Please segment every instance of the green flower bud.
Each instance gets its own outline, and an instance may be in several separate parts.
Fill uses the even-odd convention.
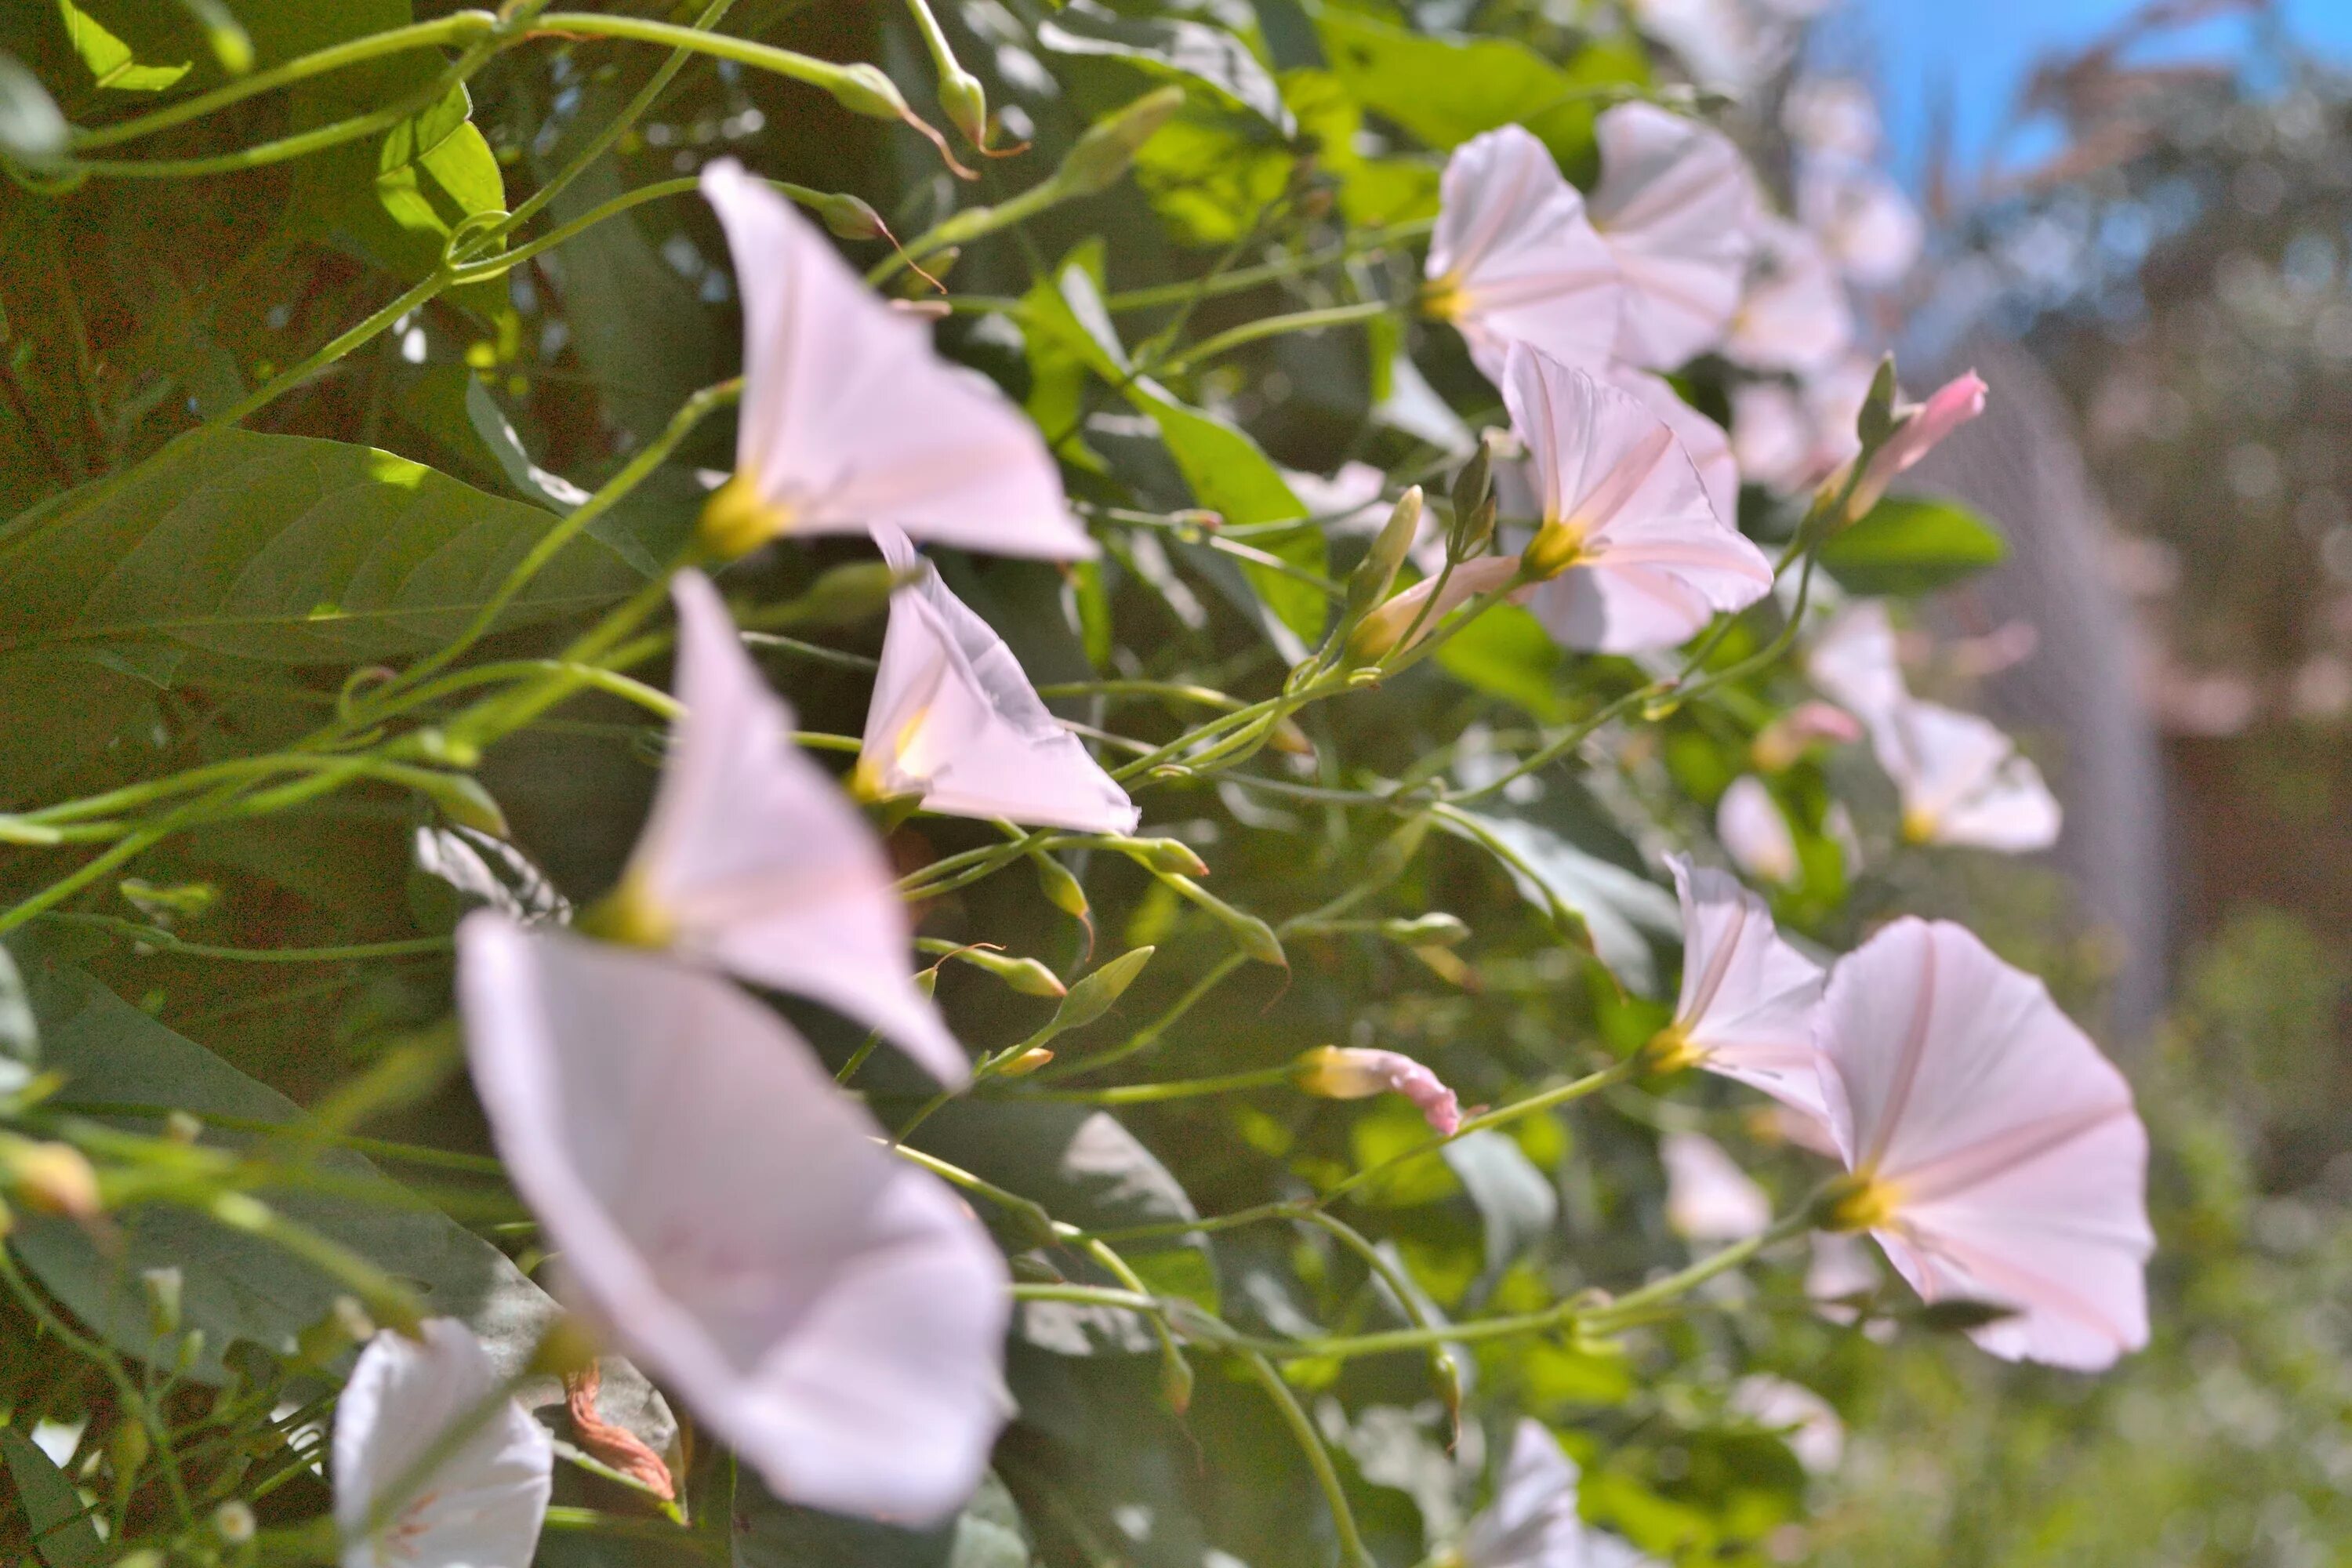
[[[975,148],[984,148],[987,138],[988,112],[984,88],[978,79],[967,71],[958,69],[940,77],[938,95],[940,105],[948,119]]]
[[[887,237],[887,229],[878,213],[867,203],[856,196],[846,194],[824,194],[814,203],[814,209],[826,228],[835,237],[855,241]]]
[[[912,119],[910,108],[888,76],[873,65],[861,62],[843,67],[828,90],[835,99],[852,112],[886,121]]]
[[[1072,148],[1053,177],[1053,183],[1071,196],[1091,195],[1108,189],[1126,174],[1137,153],[1181,109],[1184,95],[1181,88],[1168,85],[1145,95],[1089,127]]]
[[[1348,581],[1343,621],[1354,621],[1385,599],[1418,531],[1424,507],[1423,493],[1417,485],[1405,490],[1396,502],[1385,524]]]

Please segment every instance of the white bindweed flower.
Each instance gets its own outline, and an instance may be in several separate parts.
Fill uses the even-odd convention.
[[[332,1445],[335,1521],[343,1540],[341,1568],[510,1568],[531,1562],[551,1497],[553,1452],[549,1432],[510,1397],[425,1475],[414,1473],[431,1449],[499,1394],[500,1380],[473,1331],[455,1319],[436,1318],[424,1321],[419,1341],[386,1329],[362,1350],[336,1404]]]
[[[1842,1462],[1845,1445],[1845,1427],[1832,1407],[1813,1390],[1786,1379],[1761,1373],[1743,1377],[1733,1386],[1729,1408],[1760,1426],[1778,1431],[1807,1472],[1817,1475],[1834,1471]]]
[[[1639,1568],[1652,1562],[1619,1538],[1588,1528],[1580,1517],[1578,1500],[1579,1470],[1542,1424],[1525,1418],[1517,1428],[1490,1505],[1472,1521],[1454,1557],[1463,1568]]]
[[[1825,370],[1845,354],[1857,331],[1853,310],[1837,273],[1821,244],[1803,227],[1767,213],[1755,224],[1756,250],[1744,297],[1735,315],[1726,345],[1729,357],[1752,368],[1808,374]]]
[[[1047,710],[1003,639],[950,592],[902,531],[879,526],[873,534],[887,561],[898,571],[920,570],[916,581],[895,591],[852,787],[869,800],[916,795],[925,808],[941,814],[1121,835],[1132,832],[1140,816],[1126,794]]]
[[[1507,125],[1470,139],[1453,152],[1443,178],[1440,216],[1427,258],[1424,310],[1460,330],[1480,368],[1493,380],[1502,380],[1506,350],[1510,343],[1527,343],[1570,363],[1601,365],[1609,363],[1619,335],[1624,289],[1617,262],[1586,215],[1583,198],[1564,178],[1543,143],[1519,125]]]
[[[1670,1227],[1685,1240],[1729,1243],[1762,1234],[1772,1224],[1771,1202],[1761,1187],[1746,1175],[1720,1145],[1702,1133],[1673,1131],[1662,1136],[1658,1151],[1666,1179],[1665,1215]]]
[[[949,1085],[968,1078],[969,1061],[910,974],[911,929],[882,844],[830,776],[793,744],[793,716],[748,657],[725,607],[709,580],[690,571],[676,577],[672,590],[680,620],[676,686],[685,707],[650,814],[614,895],[590,915],[591,928],[637,945],[667,947],[680,956],[782,991],[810,996],[883,1034]]]
[[[1682,979],[1673,1020],[1649,1047],[1658,1070],[1693,1066],[1747,1083],[1804,1115],[1820,1118],[1825,1110],[1811,1018],[1824,983],[1822,971],[1780,937],[1764,901],[1725,871],[1694,866],[1678,857],[1670,858],[1681,910],[1684,947]]]
[[[1798,845],[1784,813],[1760,779],[1746,773],[1726,788],[1717,809],[1717,833],[1726,851],[1744,873],[1760,881],[1779,885],[1796,881],[1801,871]]]
[[[1069,510],[1056,465],[1034,425],[985,378],[939,358],[924,324],[890,307],[863,283],[814,224],[731,159],[706,166],[699,182],[728,235],[744,310],[744,378],[735,473],[704,513],[704,539],[729,559],[778,536],[856,532],[883,522],[940,543],[997,553],[1062,558],[1090,558],[1097,550]]]
[[[1832,614],[1808,639],[1802,658],[1806,675],[1823,694],[1870,726],[1911,700],[1901,666],[1898,640],[1885,600],[1866,599],[1849,602]]]
[[[2154,1247],[2143,1199],[2147,1143],[2126,1079],[2057,1006],[2039,981],[2001,962],[1964,927],[1906,918],[1890,924],[1835,967],[1817,1019],[1832,1129],[1852,1177],[1832,1217],[1833,1229],[1872,1231],[1894,1265],[1927,1301],[1963,1299],[2005,1307],[2014,1314],[1969,1331],[1991,1353],[2086,1370],[2103,1368],[2148,1338],[2143,1264]]]
[[[1738,148],[1717,130],[1645,102],[1628,102],[1605,110],[1595,124],[1602,174],[1590,202],[1591,217],[1622,270],[1626,297],[1615,355],[1633,365],[1670,370],[1719,345],[1739,302],[1760,203],[1754,180]]]
[[[1798,178],[1798,209],[1806,226],[1819,237],[1826,251],[1848,278],[1867,288],[1884,288],[1901,281],[1920,258],[1926,229],[1918,210],[1887,174],[1861,160],[1823,154],[1802,159]]]
[[[1980,716],[1913,699],[1869,720],[1874,752],[1901,795],[1903,837],[1911,843],[1952,845],[2018,854],[2047,847],[2057,840],[2063,825],[2062,808],[2033,763],[2020,752],[2011,738]]]
[[[1693,636],[1717,612],[1742,609],[1769,591],[1773,572],[1759,550],[1716,512],[1698,473],[1671,426],[1631,396],[1527,346],[1513,345],[1507,357],[1502,393],[1513,422],[1532,455],[1540,526],[1521,557],[1535,583],[1528,602],[1557,640],[1573,648],[1621,654],[1675,646]]]
[[[979,1223],[948,1187],[884,1151],[876,1123],[835,1087],[805,1043],[773,1014],[726,982],[644,952],[520,926],[478,911],[458,928],[458,990],[472,1073],[500,1156],[558,1257],[562,1289],[787,1500],[833,1511],[887,1515],[918,1528],[949,1518],[977,1485],[1005,1413],[1000,1370],[1010,1302],[1004,1262]]]

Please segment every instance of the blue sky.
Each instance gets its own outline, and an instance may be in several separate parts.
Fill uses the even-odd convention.
[[[2139,0],[1858,0],[1824,38],[1829,60],[1861,68],[1883,83],[1897,162],[1912,175],[1926,135],[1930,103],[1937,91],[1949,91],[1963,169],[1988,149],[2005,121],[2014,90],[2042,55],[2091,41],[2138,7]],[[2352,0],[2277,0],[2287,26],[2297,38],[2352,61]],[[2213,21],[2177,34],[2178,42],[2143,58],[2241,56],[2251,43],[2252,26],[2240,17]],[[2012,145],[2026,156],[2048,147],[2047,139],[2030,137]]]

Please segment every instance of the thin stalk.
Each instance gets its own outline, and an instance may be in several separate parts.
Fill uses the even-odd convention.
[[[1286,1085],[1295,1082],[1296,1068],[1286,1063],[1281,1067],[1193,1079],[1124,1085],[1101,1089],[1047,1091],[1042,1098],[1109,1105],[1152,1103]]]
[[[431,937],[377,942],[308,948],[246,948],[185,942],[167,930],[128,920],[95,914],[58,913],[44,917],[50,921],[104,930],[161,951],[186,956],[250,963],[332,963],[417,956],[448,952],[453,944],[447,937]]]
[[[1319,331],[1334,326],[1374,320],[1394,312],[1398,308],[1389,301],[1374,300],[1260,318],[1218,333],[1163,361],[1160,368],[1168,374],[1179,374],[1196,364],[1249,342],[1293,332]]]
[[[1354,1568],[1375,1568],[1358,1529],[1340,1479],[1315,1426],[1279,1372],[1263,1353],[1249,1352],[1240,1359],[1276,1406],[1296,1439],[1325,1496],[1339,1542],[1343,1561]]]

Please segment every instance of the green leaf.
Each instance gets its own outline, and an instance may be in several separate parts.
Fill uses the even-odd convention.
[[[1041,47],[1056,53],[1118,58],[1160,79],[1204,88],[1217,100],[1258,116],[1287,137],[1296,125],[1273,77],[1240,38],[1221,27],[1181,18],[1150,20],[1123,17],[1087,0],[1073,0],[1055,18],[1040,23],[1035,35]]]
[[[185,436],[120,479],[88,487],[0,537],[0,569],[11,584],[0,610],[0,693],[16,690],[16,656],[69,647],[107,649],[115,666],[167,685],[191,648],[281,664],[342,663],[418,655],[439,646],[465,626],[555,521],[546,511],[485,494],[425,467],[373,447],[227,428]],[[590,610],[629,590],[639,577],[611,548],[592,539],[570,544],[531,582],[499,624],[507,627]]]
[[[88,68],[98,88],[130,92],[157,92],[173,86],[188,74],[193,62],[185,58],[174,62],[150,63],[139,60],[135,48],[72,0],[55,0],[71,47]]]
[[[37,163],[64,150],[68,130],[61,112],[37,79],[12,56],[0,52],[0,151],[20,160]]]
[[[1858,594],[1918,595],[1947,586],[2002,561],[2008,553],[2004,540],[1986,521],[1963,504],[1943,498],[1889,495],[1856,523],[1830,538],[1820,548],[1816,560],[1844,586]]]
[[[1622,984],[1642,994],[1653,994],[1657,983],[1656,963],[1644,931],[1666,936],[1680,931],[1679,909],[1673,895],[1626,868],[1586,850],[1549,827],[1514,816],[1454,810],[1437,815],[1438,826],[1489,850],[1503,863],[1524,899],[1549,913],[1569,933],[1585,932],[1594,953]]]
[[[278,1355],[292,1354],[300,1331],[324,1317],[343,1288],[271,1242],[221,1227],[189,1211],[152,1204],[116,1215],[117,1237],[103,1249],[80,1226],[61,1218],[25,1217],[9,1240],[26,1264],[76,1317],[122,1352],[144,1359],[159,1353],[139,1277],[144,1268],[175,1266],[184,1274],[184,1321],[205,1336],[188,1374],[209,1384],[226,1380],[225,1350],[242,1340]],[[286,1216],[342,1244],[417,1289],[428,1313],[459,1317],[480,1334],[502,1373],[519,1369],[560,1309],[499,1250],[385,1178],[367,1160],[343,1151],[317,1153],[319,1170],[373,1191],[327,1195],[289,1188],[261,1194]],[[79,970],[42,964],[30,975],[47,1066],[67,1076],[58,1105],[142,1106],[152,1113],[119,1118],[126,1127],[152,1133],[168,1110],[266,1123],[299,1124],[300,1108],[121,1000]],[[638,1374],[608,1359],[601,1407],[662,1451],[676,1432],[667,1407]],[[251,1137],[215,1130],[206,1141],[224,1147],[248,1147]]]
[[[97,1568],[110,1560],[89,1511],[70,1481],[25,1432],[13,1426],[0,1426],[0,1459],[4,1459],[27,1533],[47,1568]]]
[[[1481,132],[1509,123],[1521,123],[1543,141],[1571,174],[1592,154],[1592,123],[1602,100],[1597,92],[1612,85],[1638,85],[1647,81],[1647,65],[1637,43],[1623,38],[1590,42],[1563,68],[1516,39],[1465,39],[1419,35],[1357,12],[1325,5],[1315,8],[1318,30],[1334,71],[1358,101],[1435,148],[1445,151]]]
[[[1559,723],[1567,719],[1567,707],[1556,681],[1562,657],[1558,645],[1531,614],[1514,605],[1499,604],[1492,606],[1439,647],[1435,658],[1442,668],[1471,688],[1515,703],[1546,723]]]

